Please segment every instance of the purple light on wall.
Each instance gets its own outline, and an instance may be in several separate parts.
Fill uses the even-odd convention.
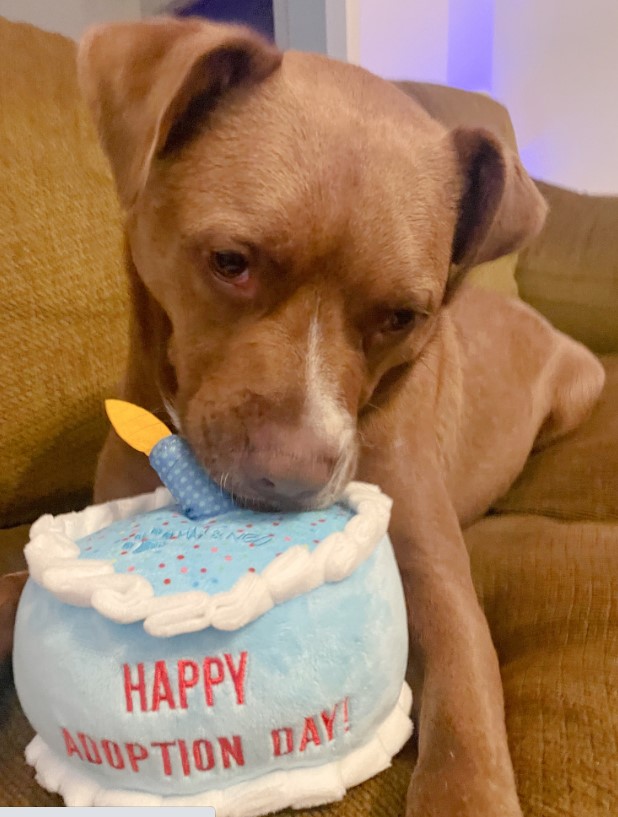
[[[451,86],[468,90],[491,92],[492,88],[492,62],[494,19],[494,0],[450,0],[449,5],[447,81]]]

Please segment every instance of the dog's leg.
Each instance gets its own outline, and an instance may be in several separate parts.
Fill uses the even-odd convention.
[[[577,428],[588,416],[596,404],[604,386],[605,372],[599,360],[586,348],[566,335],[552,329],[552,336],[555,346],[555,353],[551,356],[544,384],[549,391],[548,403],[552,407],[541,427],[534,444],[535,449],[544,447]]]
[[[506,736],[502,689],[498,663],[487,624],[478,602],[472,580],[468,557],[456,514],[435,464],[416,460],[413,465],[406,465],[399,474],[383,475],[381,485],[394,499],[391,534],[402,576],[408,608],[412,666],[422,676],[422,698],[419,721],[419,756],[410,786],[407,803],[407,817],[521,817]]]

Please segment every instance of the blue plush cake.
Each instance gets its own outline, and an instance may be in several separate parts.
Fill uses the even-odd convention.
[[[20,701],[37,734],[26,751],[42,786],[61,793],[68,805],[212,805],[220,817],[264,814],[288,806],[305,807],[341,798],[347,789],[385,768],[410,735],[410,692],[404,681],[407,651],[406,615],[402,589],[387,530],[391,502],[375,487],[352,482],[341,502],[326,510],[289,514],[244,511],[190,470],[196,468],[183,441],[171,439],[150,454],[159,471],[189,478],[172,493],[163,487],[151,494],[92,507],[76,514],[41,518],[33,527],[26,551],[31,577],[23,594],[16,623],[14,673]]]

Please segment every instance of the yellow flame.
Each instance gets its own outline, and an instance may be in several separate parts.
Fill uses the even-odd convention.
[[[115,399],[106,399],[105,408],[109,419],[117,434],[127,443],[135,449],[149,455],[155,444],[172,433],[165,424],[148,411],[131,403]]]

